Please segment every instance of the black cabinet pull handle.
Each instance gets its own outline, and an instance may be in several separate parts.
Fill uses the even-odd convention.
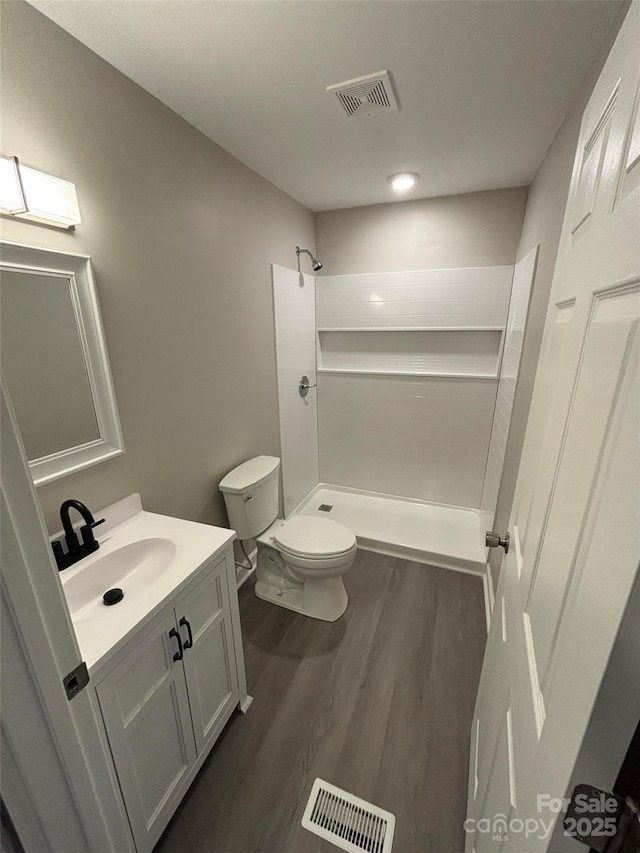
[[[188,635],[189,639],[183,645],[184,650],[192,648],[193,644],[193,637],[191,627],[189,622],[186,617],[182,617],[179,622],[180,626],[187,626]]]
[[[179,633],[174,627],[168,633],[169,637],[176,637],[178,644],[178,650],[173,656],[173,661],[175,662],[183,659],[183,647],[181,638]]]

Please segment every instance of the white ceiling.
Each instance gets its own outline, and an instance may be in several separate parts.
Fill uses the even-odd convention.
[[[242,161],[314,211],[399,200],[386,183],[388,174],[406,169],[421,173],[417,186],[401,198],[416,198],[527,184],[531,181],[588,69],[621,7],[621,2],[546,0],[465,2],[426,0],[284,0],[228,0],[148,2],[101,0],[30,0],[30,3]],[[325,86],[384,69],[390,69],[402,109],[369,118],[346,119],[334,96],[326,95]]]

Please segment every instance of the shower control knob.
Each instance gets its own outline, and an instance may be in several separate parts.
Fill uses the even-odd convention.
[[[506,555],[509,551],[510,539],[510,534],[508,531],[503,537],[493,531],[486,531],[485,542],[486,547],[491,548],[502,547]]]
[[[303,375],[300,379],[298,385],[298,391],[301,398],[305,398],[308,393],[310,388],[316,387],[316,384],[310,384],[308,375]]]

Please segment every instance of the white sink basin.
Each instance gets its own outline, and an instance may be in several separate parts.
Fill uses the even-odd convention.
[[[132,599],[148,591],[150,586],[171,568],[177,552],[176,545],[169,538],[153,537],[132,542],[102,556],[98,554],[63,584],[66,599],[74,622],[91,620],[105,616]],[[111,588],[122,588],[124,595],[122,602],[109,606],[103,603],[103,594]]]
[[[186,587],[202,567],[224,554],[235,537],[233,531],[209,525],[143,511],[139,494],[132,494],[96,513],[96,517],[105,517],[105,524],[95,529],[100,546],[98,550],[60,573],[60,578],[79,646],[90,673],[96,672],[140,627],[142,623],[155,617],[168,607],[173,597]],[[124,595],[122,600],[109,606],[103,603],[103,593],[114,588],[122,588]],[[228,569],[233,572],[233,561],[230,557]],[[55,538],[59,539],[64,531],[59,531]]]

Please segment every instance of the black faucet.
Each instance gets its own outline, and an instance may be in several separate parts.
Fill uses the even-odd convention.
[[[60,571],[74,564],[95,551],[99,548],[99,542],[94,538],[93,528],[105,521],[105,519],[95,520],[90,510],[81,502],[75,499],[69,499],[62,503],[60,510],[60,515],[65,535],[67,551],[65,552],[60,541],[53,542],[52,547],[58,568]],[[72,508],[76,509],[84,519],[85,523],[80,529],[82,544],[80,543],[69,518],[69,513]]]

